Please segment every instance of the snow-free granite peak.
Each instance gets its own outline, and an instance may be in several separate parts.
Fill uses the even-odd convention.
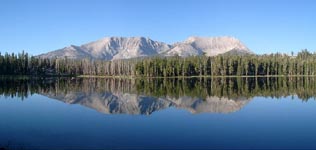
[[[239,53],[243,54],[252,53],[241,41],[233,37],[224,36],[222,37],[190,37],[186,40],[182,42],[178,42],[173,44],[168,44],[163,42],[155,41],[149,38],[141,37],[109,37],[103,38],[99,40],[78,46],[73,45],[57,50],[46,53],[39,55],[39,57],[46,58],[61,58],[65,57],[73,59],[80,59],[87,58],[103,60],[108,60],[125,59],[141,57],[154,56],[173,56],[177,55],[182,57],[203,55],[210,56],[215,56],[220,54],[229,53],[230,51],[234,51],[234,53]]]

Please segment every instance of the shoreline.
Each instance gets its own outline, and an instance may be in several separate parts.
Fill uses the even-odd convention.
[[[0,78],[112,78],[131,79],[136,79],[141,78],[139,79],[150,78],[267,78],[286,77],[316,77],[316,75],[265,75],[249,76],[251,75],[245,76],[238,76],[234,75],[230,76],[176,76],[164,77],[158,76],[154,77],[142,76],[108,76],[90,75],[46,75],[48,76],[43,75],[39,76],[31,75],[0,75]]]
[[[156,77],[138,76],[107,76],[89,75],[79,75],[74,77],[81,78],[128,78],[132,79],[141,78],[262,78],[279,77],[316,77],[316,75],[266,75],[248,76],[178,76],[162,77],[158,76]]]

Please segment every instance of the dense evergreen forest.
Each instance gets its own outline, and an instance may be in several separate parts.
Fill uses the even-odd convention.
[[[291,56],[279,53],[266,55],[220,55],[212,57],[202,56],[181,57],[177,56],[169,57],[155,57],[135,59],[106,61],[86,59],[78,60],[70,59],[66,57],[64,58],[45,59],[31,56],[24,52],[17,54],[12,53],[12,54],[5,53],[4,55],[0,53],[0,75],[36,75],[40,76],[57,75],[69,75],[73,76],[82,75],[113,76],[156,77],[198,76],[258,76],[281,75],[316,75],[316,53],[313,54],[307,50],[303,50],[295,56]]]

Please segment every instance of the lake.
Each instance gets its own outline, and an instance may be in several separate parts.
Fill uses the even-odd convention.
[[[118,149],[259,149],[316,148],[316,100],[316,78],[308,77],[258,78],[194,78],[140,79],[98,78],[47,78],[43,79],[13,78],[0,78],[0,147],[7,149]]]

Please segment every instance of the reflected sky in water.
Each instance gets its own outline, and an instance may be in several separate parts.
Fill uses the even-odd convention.
[[[61,96],[59,100],[47,97],[42,93],[38,93],[27,97],[23,101],[18,97],[11,98],[2,96],[0,98],[0,143],[2,147],[9,145],[9,147],[20,146],[27,149],[84,148],[120,148],[124,149],[135,148],[160,148],[164,149],[187,148],[316,148],[316,128],[315,130],[316,122],[314,118],[316,114],[316,102],[312,97],[307,101],[303,101],[296,96],[289,96],[278,98],[256,96],[251,98],[241,109],[236,111],[227,113],[215,112],[192,113],[183,107],[172,106],[154,111],[149,115],[121,113],[104,113],[87,106],[80,103],[69,104],[61,100],[65,96]]]

